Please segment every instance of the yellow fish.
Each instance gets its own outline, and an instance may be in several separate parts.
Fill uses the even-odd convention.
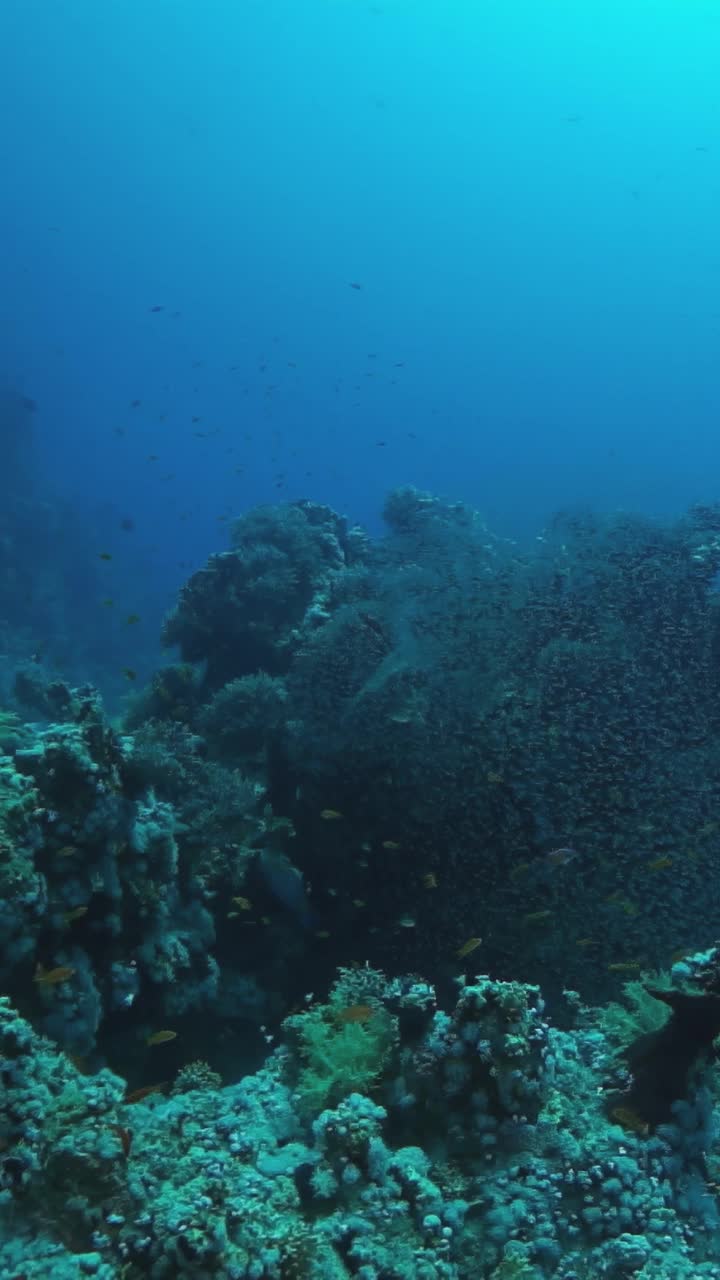
[[[478,936],[472,936],[457,950],[456,954],[458,958],[464,958],[473,952],[481,945],[482,939]]]
[[[81,905],[64,913],[63,918],[66,923],[71,923],[82,918],[88,912],[88,905]]]
[[[322,820],[329,821],[334,821],[342,819],[343,815],[340,811],[330,808],[321,809],[320,816]]]
[[[33,980],[36,984],[51,986],[68,980],[75,974],[75,968],[67,965],[58,966],[48,971],[38,964]]]
[[[243,911],[247,911],[252,909],[252,904],[250,900],[243,896],[233,896],[231,902]]]
[[[626,961],[622,962],[615,962],[608,964],[607,968],[609,972],[622,973],[638,972],[641,968],[640,962],[632,961]]]
[[[510,878],[513,879],[520,877],[527,873],[530,868],[530,863],[527,861],[518,862],[514,867],[512,867],[509,873]]]
[[[668,869],[672,864],[672,858],[666,855],[657,858],[651,861],[646,864],[648,870],[654,871]]]
[[[546,909],[528,913],[523,916],[523,922],[527,924],[540,923],[548,920],[552,917],[553,913],[550,909]]]
[[[436,889],[438,884],[435,874],[430,871],[422,876],[422,884],[427,889]]]
[[[151,1034],[146,1039],[147,1046],[155,1046],[167,1043],[172,1041],[176,1038],[178,1033],[172,1030],[164,1029]]]

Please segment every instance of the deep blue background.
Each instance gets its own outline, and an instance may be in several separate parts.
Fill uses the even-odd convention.
[[[225,544],[224,520],[254,503],[302,495],[322,500],[377,529],[383,496],[394,484],[411,483],[476,504],[498,532],[533,535],[557,506],[588,503],[664,514],[718,495],[720,280],[720,9],[711,0],[202,0],[3,0],[0,17],[2,59],[0,373],[39,402],[34,421],[37,468],[88,517],[88,562],[111,551],[103,588],[130,609],[150,595],[161,613],[190,569]],[[133,533],[120,531],[115,515],[133,519]]]

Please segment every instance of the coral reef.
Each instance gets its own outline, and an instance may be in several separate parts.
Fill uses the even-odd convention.
[[[129,700],[124,722],[110,720],[94,687],[71,685],[34,659],[5,663],[0,750],[0,1280],[49,1276],[279,1280],[356,1277],[360,1280],[720,1280],[717,1034],[720,1030],[719,884],[720,672],[720,511],[697,507],[675,524],[563,514],[529,550],[493,536],[473,510],[405,488],[387,498],[385,537],[371,541],[327,508],[306,501],[247,512],[234,526],[232,547],[191,577],[164,626],[164,642],[180,652]]]
[[[287,1039],[256,1073],[224,1088],[203,1062],[183,1068],[171,1097],[150,1089],[136,1099],[124,1095],[124,1082],[107,1070],[87,1076],[0,1000],[0,1240],[0,1273],[79,1275],[245,1277],[341,1277],[463,1280],[525,1276],[563,1280],[593,1276],[718,1280],[720,1267],[711,1261],[720,1223],[706,1157],[712,1144],[710,1078],[700,1078],[656,1133],[638,1132],[605,1115],[604,1086],[612,1051],[592,1010],[578,1009],[579,1027],[564,1031],[548,1023],[538,989],[478,978],[447,1013],[439,1009],[432,986],[415,977],[388,980],[376,970],[342,970],[325,1005],[313,1003],[287,1020]],[[371,1061],[368,1041],[349,1047],[340,1034],[318,1036],[318,1027],[366,1028],[376,1020],[377,1057]]]

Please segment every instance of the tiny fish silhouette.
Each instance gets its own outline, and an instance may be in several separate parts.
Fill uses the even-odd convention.
[[[544,857],[545,864],[550,868],[554,868],[566,865],[579,857],[578,852],[573,848],[569,846],[565,846],[554,849],[547,853]]]

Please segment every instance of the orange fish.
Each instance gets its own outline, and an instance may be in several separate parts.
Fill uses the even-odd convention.
[[[118,1124],[112,1124],[110,1127],[117,1135],[120,1141],[123,1155],[126,1160],[129,1156],[132,1142],[132,1134],[130,1130]]]
[[[172,1030],[163,1029],[151,1034],[146,1038],[146,1042],[150,1047],[167,1043],[175,1039],[178,1033]]]
[[[364,1023],[368,1021],[372,1018],[374,1011],[370,1005],[357,1004],[348,1007],[340,1011],[338,1015],[338,1020],[346,1024],[355,1023]]]
[[[68,980],[74,975],[76,971],[74,967],[65,965],[58,966],[48,971],[44,969],[42,965],[38,964],[34,977],[34,982],[39,985],[51,986]]]
[[[477,949],[481,945],[482,939],[476,935],[468,939],[456,952],[458,958],[463,958],[469,955]]]

